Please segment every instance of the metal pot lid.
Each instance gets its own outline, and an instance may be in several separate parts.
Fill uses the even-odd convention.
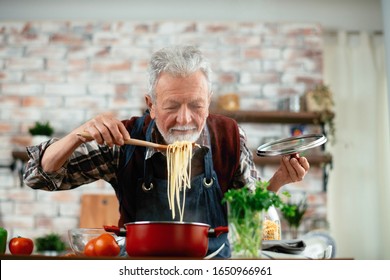
[[[262,145],[258,147],[257,151],[257,155],[263,157],[269,156],[286,155],[298,153],[303,151],[309,149],[319,146],[325,143],[328,139],[322,134],[308,134],[286,138],[276,140]]]

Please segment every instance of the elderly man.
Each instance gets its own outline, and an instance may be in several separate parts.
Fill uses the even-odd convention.
[[[167,166],[164,152],[149,148],[124,145],[124,141],[133,138],[165,144],[170,144],[176,141],[189,141],[197,143],[201,147],[194,150],[192,160],[191,189],[187,190],[184,217],[184,222],[203,222],[213,227],[227,225],[226,207],[221,202],[224,193],[230,188],[253,187],[258,178],[251,154],[246,145],[245,135],[234,120],[220,115],[208,114],[212,94],[211,85],[211,70],[208,62],[197,48],[190,46],[175,46],[162,49],[152,55],[149,73],[149,90],[145,98],[148,109],[143,116],[121,121],[108,114],[102,114],[88,121],[61,139],[56,139],[28,148],[30,159],[24,177],[26,185],[32,188],[53,191],[71,189],[101,179],[110,183],[114,189],[120,205],[120,215],[119,226],[132,221],[168,221],[172,219],[167,197]],[[279,167],[269,182],[269,190],[276,191],[285,184],[302,180],[309,169],[309,164],[305,157],[292,158],[283,156]],[[209,254],[221,248],[217,257],[230,258],[230,249],[226,233],[216,238],[209,238]],[[87,139],[78,134],[82,132],[88,132],[92,137]]]

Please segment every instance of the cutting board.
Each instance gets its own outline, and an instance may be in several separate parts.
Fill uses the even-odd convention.
[[[80,223],[80,227],[92,228],[97,227],[101,228],[104,225],[117,225],[119,218],[119,205],[116,196],[113,194],[84,194],[81,198]]]

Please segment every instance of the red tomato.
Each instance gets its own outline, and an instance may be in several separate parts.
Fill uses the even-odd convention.
[[[104,256],[109,257],[114,256],[118,256],[120,252],[120,247],[117,243],[115,239],[111,234],[107,233],[102,234],[96,238],[90,240],[86,245],[84,249],[84,255],[89,256]]]
[[[102,233],[97,239],[95,243],[95,252],[97,256],[117,256],[120,252],[120,247],[117,243],[115,239],[111,234],[107,233]]]
[[[92,257],[95,256],[114,257],[119,255],[120,249],[120,248],[114,237],[111,234],[107,233],[103,233],[97,237],[92,239],[88,241],[84,248],[84,255]]]
[[[22,237],[18,236],[20,237],[15,237],[10,240],[9,243],[9,249],[12,255],[31,255],[32,251],[33,253],[34,245],[33,240],[29,238]]]
[[[85,246],[84,249],[84,255],[87,256],[96,256],[95,249],[94,250],[96,240],[98,239],[96,238],[92,238],[94,239],[89,240]]]

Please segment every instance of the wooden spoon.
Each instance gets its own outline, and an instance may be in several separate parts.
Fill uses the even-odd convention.
[[[166,145],[159,144],[142,140],[130,138],[132,139],[124,141],[125,144],[134,145],[139,146],[150,147],[162,150],[166,150],[168,146]],[[81,136],[89,140],[93,140],[93,138],[89,133],[83,132],[81,133],[77,133],[78,136]]]

